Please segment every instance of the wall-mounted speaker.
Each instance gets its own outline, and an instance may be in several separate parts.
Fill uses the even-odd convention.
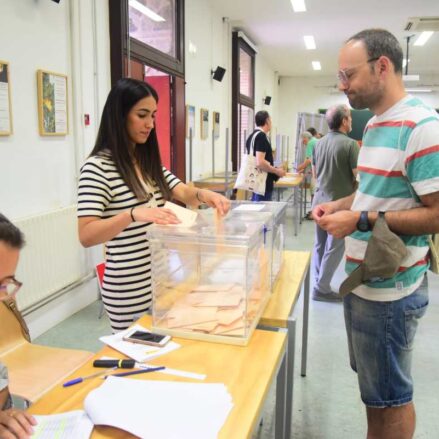
[[[216,69],[211,71],[213,79],[219,82],[221,82],[223,78],[226,71],[227,70],[219,66],[218,65]]]

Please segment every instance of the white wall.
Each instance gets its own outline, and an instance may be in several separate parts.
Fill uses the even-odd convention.
[[[231,135],[231,102],[232,84],[231,79],[232,57],[232,28],[227,19],[223,20],[222,16],[206,0],[186,0],[185,5],[186,10],[185,37],[186,46],[185,50],[186,62],[186,103],[196,107],[196,121],[195,136],[193,140],[193,179],[211,175],[212,169],[212,111],[219,111],[221,116],[221,130],[220,135],[215,144],[215,172],[225,171],[225,128],[229,127],[229,139]],[[277,127],[276,121],[277,107],[277,75],[261,56],[257,53],[256,57],[255,84],[255,111],[265,109],[272,114],[274,127]],[[209,137],[204,140],[200,140],[200,108],[205,108],[209,110]],[[213,81],[210,72],[219,65],[225,68],[226,72],[222,82]],[[262,105],[262,97],[267,95],[272,96],[271,106]],[[189,43],[196,46],[196,54],[189,52]],[[229,153],[229,169],[231,169],[231,161]]]
[[[78,169],[94,142],[99,115],[110,86],[108,2],[100,0],[63,0],[58,4],[48,0],[1,0],[0,5],[0,59],[9,62],[12,112],[14,131],[12,135],[0,138],[0,211],[13,220],[62,208],[76,203]],[[39,68],[68,75],[69,122],[70,130],[67,136],[45,137],[38,134],[37,88],[36,73]],[[49,325],[39,324],[37,331],[32,331],[33,315],[26,316],[33,336],[37,335],[52,325],[62,320],[96,298],[96,288],[88,294],[71,292],[56,302],[60,305],[51,305],[50,317],[46,315],[41,321],[50,321]],[[90,271],[93,264],[92,252],[86,252],[83,259],[85,271]],[[91,115],[91,125],[86,127],[83,122],[84,112]],[[37,314],[44,315],[44,308]]]
[[[336,91],[335,87],[336,81],[336,77],[319,77],[281,77],[279,91],[279,127],[280,132],[288,134],[295,141],[296,135],[297,113],[304,112],[317,113],[319,108],[328,108],[332,105],[344,103],[349,103],[344,94]],[[418,97],[427,104],[435,108],[439,108],[439,91],[430,94],[412,93],[413,95]],[[439,83],[439,78],[436,76],[428,76],[426,75],[421,78],[423,84],[435,84]],[[292,157],[292,152],[291,150],[290,157]]]

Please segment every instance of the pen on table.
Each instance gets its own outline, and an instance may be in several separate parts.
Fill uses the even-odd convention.
[[[116,369],[118,367],[112,367],[112,368],[101,371],[98,372],[87,376],[81,377],[76,378],[63,383],[63,387],[68,387],[78,383],[80,383],[87,379],[93,378],[98,376],[103,375],[107,373],[112,370]]]
[[[93,363],[93,367],[100,367],[109,368],[113,367],[122,368],[134,368],[135,366],[135,360],[131,359],[113,359],[109,360],[95,360]]]
[[[124,372],[107,375],[104,377],[105,379],[109,376],[123,377],[133,375],[151,372],[153,372],[165,369],[165,366],[159,366],[161,367],[157,367],[151,368],[138,370],[134,371]]]

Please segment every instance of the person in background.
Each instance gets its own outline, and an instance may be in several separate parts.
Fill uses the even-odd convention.
[[[428,306],[428,234],[439,232],[439,115],[417,98],[407,95],[402,78],[402,49],[396,37],[384,29],[366,29],[349,38],[339,52],[339,89],[345,93],[351,106],[356,109],[369,108],[374,115],[366,125],[358,160],[359,187],[353,195],[316,206],[313,213],[320,227],[339,239],[346,238],[346,271],[350,275],[363,260],[372,228],[380,212],[384,212],[384,218],[388,226],[405,243],[407,254],[394,277],[385,279],[378,278],[362,284],[344,297],[343,302],[351,367],[357,373],[361,396],[366,407],[368,431],[367,439],[412,439],[415,428],[415,411],[413,401],[413,381],[411,371],[413,347],[418,325]]]
[[[315,146],[318,140],[317,135],[318,134],[315,128],[309,127],[306,131],[301,134],[302,141],[306,148],[305,155],[305,159],[302,163],[298,165],[297,169],[299,173],[304,173],[305,179],[305,184],[310,188],[311,200],[312,204],[315,186],[315,180],[312,173],[312,157]],[[305,216],[306,219],[312,220],[312,213],[310,210]]]
[[[357,171],[357,162],[359,149],[355,140],[351,139],[346,135],[352,130],[352,121],[350,109],[345,105],[340,105],[329,108],[325,115],[326,120],[331,131],[319,141],[319,147],[313,150],[313,170],[314,176],[317,181],[316,189],[313,200],[313,207],[324,202],[334,201],[352,194],[355,189],[355,179]],[[315,223],[315,238],[312,262],[313,266],[314,287],[312,297],[316,301],[342,301],[341,296],[331,290],[330,282],[342,258],[344,251],[344,239],[337,239]]]
[[[22,284],[15,279],[15,273],[18,262],[20,249],[24,246],[24,238],[20,230],[7,219],[4,215],[0,214],[0,302],[8,298],[15,297]],[[6,366],[0,362],[0,439],[29,439],[33,432],[33,428],[37,423],[34,417],[27,413],[18,409],[12,408],[12,402],[8,387],[8,375]],[[3,332],[8,328],[2,328]]]
[[[254,137],[254,151],[252,151],[256,158],[256,166],[263,171],[267,172],[266,186],[265,195],[260,195],[253,192],[251,200],[254,201],[271,201],[274,183],[276,181],[281,177],[285,176],[286,174],[285,170],[280,167],[273,167],[274,163],[272,149],[268,137],[272,124],[270,116],[267,111],[258,111],[255,116],[255,120],[256,128],[247,139],[246,144],[247,153],[250,154],[250,148]]]
[[[110,92],[105,105],[95,146],[80,172],[77,207],[79,239],[83,246],[88,247],[105,243],[106,259],[102,290],[102,299],[113,330],[118,331],[125,329],[135,320],[151,308],[151,254],[146,234],[149,224],[178,224],[179,220],[172,211],[163,207],[166,200],[175,199],[194,208],[203,203],[217,209],[220,215],[227,214],[231,204],[224,196],[208,190],[189,187],[162,166],[155,127],[158,98],[156,91],[147,83],[129,78],[119,79]]]

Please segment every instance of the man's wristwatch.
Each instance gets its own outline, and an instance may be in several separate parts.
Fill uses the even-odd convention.
[[[357,230],[358,230],[362,232],[366,232],[371,230],[371,225],[368,219],[368,212],[366,211],[362,211],[360,215],[359,221],[357,223]]]

